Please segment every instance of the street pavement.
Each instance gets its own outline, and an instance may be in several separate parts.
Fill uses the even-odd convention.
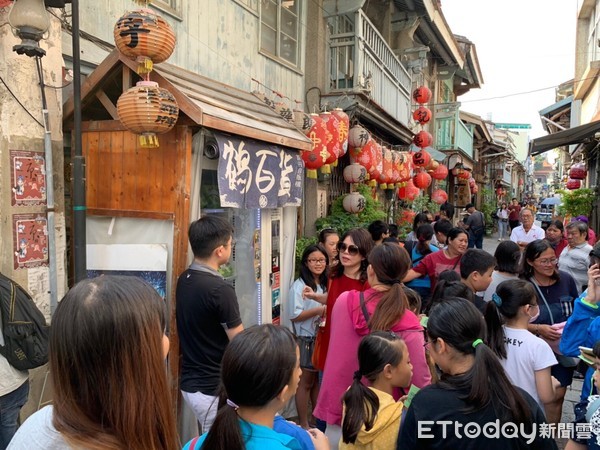
[[[578,404],[581,393],[583,382],[581,379],[574,379],[572,385],[567,390],[563,407],[563,412],[561,422],[564,423],[571,423],[574,419],[574,415],[573,408],[577,402]],[[497,239],[497,235],[496,233],[491,237],[486,236],[483,241],[483,249],[493,255],[499,243]],[[564,449],[566,443],[566,439],[557,439],[559,449]]]

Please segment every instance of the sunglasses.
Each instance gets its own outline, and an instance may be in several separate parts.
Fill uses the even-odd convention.
[[[352,244],[348,245],[347,244],[342,242],[343,243],[338,243],[337,248],[340,253],[342,253],[346,251],[352,256],[357,256],[355,255],[359,254],[359,249],[356,245]]]

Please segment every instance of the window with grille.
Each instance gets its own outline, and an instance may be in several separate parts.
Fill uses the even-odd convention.
[[[260,29],[261,37],[261,50],[269,55],[283,60],[295,66],[299,65],[300,7],[300,0],[261,0],[261,25]]]

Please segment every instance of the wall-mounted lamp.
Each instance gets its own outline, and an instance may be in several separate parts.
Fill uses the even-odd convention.
[[[21,44],[13,46],[13,51],[20,55],[24,54],[30,57],[36,56],[41,57],[47,53],[39,46],[39,42],[42,37],[47,31],[50,25],[49,17],[43,0],[15,0],[8,17],[8,20],[15,33],[21,40]]]

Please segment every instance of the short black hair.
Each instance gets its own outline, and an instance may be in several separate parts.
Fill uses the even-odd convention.
[[[233,234],[234,230],[230,223],[218,216],[212,215],[207,215],[191,223],[188,232],[189,240],[194,256],[201,259],[205,259],[209,258],[214,250],[221,245],[226,245]]]
[[[398,225],[394,224],[388,224],[389,233],[390,237],[394,237],[397,238],[399,234],[399,232]]]
[[[440,219],[434,223],[434,231],[437,233],[441,233],[447,237],[450,231],[453,227],[452,223],[449,220],[445,219]]]
[[[469,203],[465,206],[465,210],[469,210],[467,209],[474,207],[474,204],[470,203]]]
[[[502,241],[496,249],[494,256],[496,260],[496,270],[502,272],[514,274],[519,274],[520,272],[521,251],[519,245],[512,241]]]
[[[382,239],[382,235],[388,233],[389,229],[387,224],[381,220],[375,220],[368,226],[368,230],[372,237],[373,241],[377,241]]]
[[[460,270],[461,278],[465,280],[474,272],[478,272],[479,274],[483,274],[488,270],[495,267],[496,263],[494,256],[483,250],[479,249],[471,249],[473,248],[467,250],[460,260]]]

